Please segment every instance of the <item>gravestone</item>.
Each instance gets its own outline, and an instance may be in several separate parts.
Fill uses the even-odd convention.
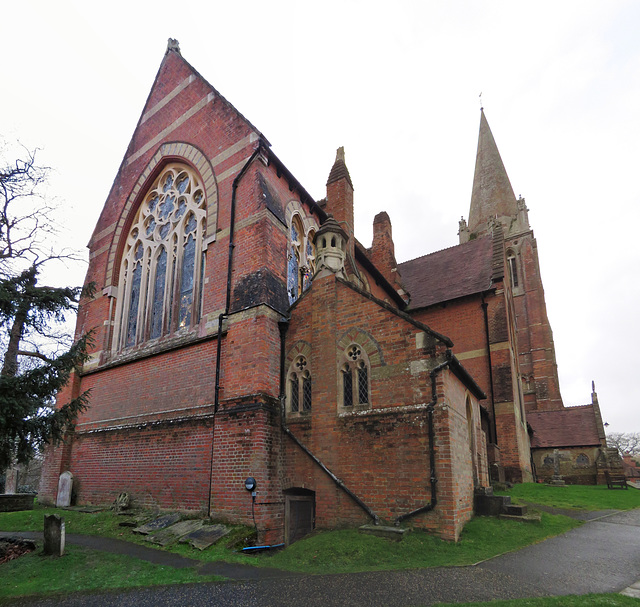
[[[230,533],[230,529],[221,524],[217,524],[215,525],[208,525],[187,535],[180,539],[180,543],[188,543],[199,550],[203,550],[214,544],[223,537]]]
[[[560,475],[560,461],[562,457],[558,450],[559,449],[554,449],[553,457],[554,463],[554,473],[550,480],[548,484],[556,486],[565,486],[564,477]]]
[[[137,528],[133,529],[133,532],[140,534],[147,535],[166,528],[180,521],[182,517],[177,513],[172,513],[157,518]]]
[[[65,542],[65,524],[63,519],[58,515],[44,515],[44,555],[62,556],[64,554]]]
[[[17,493],[18,473],[17,468],[9,468],[6,472],[5,485],[4,494],[13,494]]]
[[[56,504],[57,507],[68,507],[71,505],[71,501],[73,482],[73,474],[67,471],[61,474],[59,480]]]

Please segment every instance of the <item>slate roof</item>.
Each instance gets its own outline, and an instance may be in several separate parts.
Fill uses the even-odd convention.
[[[553,448],[581,446],[600,446],[600,441],[597,430],[595,413],[592,405],[567,407],[559,410],[527,412],[527,421],[533,430],[531,441],[531,448]]]
[[[398,268],[403,284],[411,297],[409,309],[417,309],[488,290],[492,286],[493,263],[493,242],[491,237],[483,237],[409,261],[399,264]]]

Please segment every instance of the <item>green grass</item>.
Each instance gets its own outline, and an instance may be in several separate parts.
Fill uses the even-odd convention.
[[[537,542],[575,527],[581,523],[563,516],[549,515],[542,513],[542,524],[535,524],[501,520],[490,517],[477,517],[467,524],[458,543],[447,542],[421,531],[412,531],[400,542],[394,542],[383,538],[360,534],[357,530],[352,529],[332,531],[314,534],[297,542],[286,549],[271,556],[261,557],[260,564],[293,571],[312,573],[333,573],[468,565]]]
[[[65,593],[69,592],[128,588],[138,586],[146,586],[222,580],[219,576],[202,576],[193,568],[178,569],[153,564],[128,556],[118,555],[67,545],[63,557],[43,556],[41,551],[37,550],[19,558],[0,565],[0,599],[28,595]]]
[[[640,507],[640,491],[631,487],[625,490],[618,489],[610,490],[604,485],[593,486],[575,485],[558,487],[532,483],[525,483],[516,485],[502,494],[511,496],[514,502],[539,504],[561,508],[585,510],[592,511],[610,509],[627,510]]]
[[[502,600],[486,602],[462,603],[438,603],[436,607],[556,607],[638,607],[640,600],[618,594],[590,594],[577,596],[573,595],[557,597],[548,597],[524,599]]]
[[[186,545],[175,545],[168,550],[195,560],[245,563],[313,574],[405,569],[472,564],[567,531],[580,523],[568,517],[543,513],[541,524],[534,524],[479,516],[468,522],[458,543],[446,542],[421,531],[413,530],[400,542],[362,534],[354,529],[318,532],[277,553],[249,556],[226,548],[227,541],[201,552]],[[194,568],[180,570],[154,565],[135,559],[83,549],[67,544],[67,554],[59,559],[39,556],[37,552],[0,566],[0,597],[25,595],[36,592],[49,593],[146,585],[180,583],[212,579],[199,576]],[[526,484],[516,486],[508,492],[516,500],[559,507],[590,510],[613,509],[624,510],[640,506],[640,491],[633,489],[612,491],[602,487],[569,486],[563,487]],[[118,525],[124,518],[110,512],[88,513],[37,506],[33,511],[0,513],[0,531],[42,531],[44,514],[56,513],[64,517],[67,533],[106,536],[151,546],[142,537]],[[495,607],[528,606],[534,607],[586,605],[636,605],[640,603],[617,595],[594,595],[589,601],[584,597],[489,603]],[[247,528],[238,528],[234,533],[247,534]]]

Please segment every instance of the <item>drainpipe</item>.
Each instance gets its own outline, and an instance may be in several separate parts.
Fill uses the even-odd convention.
[[[438,479],[437,481],[435,462],[435,436],[433,418],[434,409],[437,402],[437,392],[436,377],[439,372],[451,364],[451,351],[447,349],[447,360],[433,368],[430,373],[432,396],[431,400],[427,406],[427,419],[428,425],[429,447],[430,480],[431,492],[431,498],[430,502],[419,508],[413,511],[400,516],[395,521],[395,525],[399,526],[401,522],[422,513],[428,512],[434,509],[437,504],[437,494],[436,490]]]
[[[482,301],[481,305],[483,312],[485,333],[488,361],[489,384],[491,401],[492,417],[492,442],[497,445],[497,431],[495,407],[494,391],[493,380],[492,365],[490,345],[490,339],[488,317],[488,304],[484,298],[484,293],[482,293]]]
[[[375,525],[381,523],[378,515],[374,512],[333,473],[326,467],[324,463],[311,452],[290,430],[286,424],[285,389],[285,338],[288,327],[288,319],[283,318],[279,321],[280,339],[281,343],[280,364],[280,395],[279,395],[281,406],[281,427],[284,433],[288,435],[296,444],[303,451],[324,471],[339,488],[343,491],[363,510],[372,518]]]
[[[253,161],[262,151],[261,143],[254,151],[233,181],[232,188],[229,231],[229,244],[227,278],[225,307],[224,312],[219,315],[218,321],[217,347],[215,381],[214,406],[212,428],[210,470],[208,506],[209,515],[211,511],[211,498],[213,475],[214,447],[215,425],[216,415],[219,408],[220,401],[219,397],[220,389],[221,355],[222,347],[222,330],[224,318],[228,317],[230,309],[232,275],[234,242],[235,220],[236,194],[239,183]]]

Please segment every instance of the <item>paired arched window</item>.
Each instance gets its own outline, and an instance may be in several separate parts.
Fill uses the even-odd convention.
[[[293,413],[306,412],[311,410],[312,402],[312,380],[306,357],[301,355],[296,358],[291,366],[288,376],[287,394],[289,405],[289,412]]]
[[[287,267],[287,288],[290,304],[296,301],[301,294],[305,290],[310,286],[312,278],[315,272],[315,248],[313,244],[314,231],[310,229],[305,235],[302,221],[299,215],[295,213],[291,220],[289,235],[289,245]]]
[[[206,222],[206,202],[204,190],[195,172],[185,164],[173,163],[165,167],[149,189],[133,220],[124,248],[120,270],[118,322],[114,340],[117,349],[125,348],[189,327],[198,322],[200,313],[205,259],[203,250]]]
[[[360,345],[356,344],[351,344],[346,350],[344,354],[344,361],[341,367],[342,391],[342,406],[349,409],[355,405],[367,405],[370,403],[369,372],[369,363]]]

